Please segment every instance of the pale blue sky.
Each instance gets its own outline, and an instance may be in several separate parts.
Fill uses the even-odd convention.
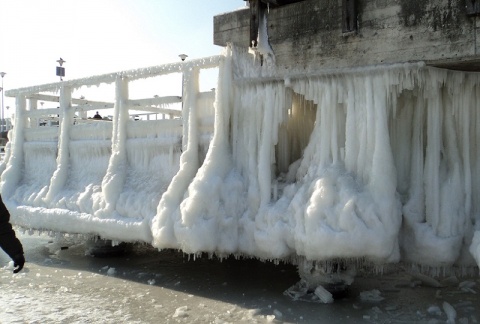
[[[60,56],[65,60],[66,80],[129,69],[144,67],[177,61],[180,53],[187,53],[191,59],[220,54],[223,48],[213,45],[213,16],[245,7],[245,1],[239,0],[48,0],[0,0],[0,70],[7,73],[4,79],[5,90],[47,83],[56,82],[60,79],[55,74],[56,61]],[[7,100],[5,105],[13,105],[13,101]]]

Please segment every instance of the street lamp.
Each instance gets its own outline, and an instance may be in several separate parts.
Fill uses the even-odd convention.
[[[0,72],[0,75],[2,79],[1,87],[2,97],[1,117],[1,127],[0,129],[2,134],[4,130],[4,121],[5,123],[4,114],[4,88],[3,81],[4,77],[6,74],[6,72]]]
[[[63,81],[63,77],[65,76],[65,69],[62,65],[67,62],[60,57],[60,59],[56,61],[60,66],[57,66],[56,69],[56,75],[60,77],[60,81]]]

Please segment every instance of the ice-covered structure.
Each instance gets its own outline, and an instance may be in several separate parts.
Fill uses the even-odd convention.
[[[151,241],[150,221],[155,214],[160,198],[178,169],[182,147],[189,137],[187,133],[189,115],[197,105],[200,116],[196,120],[195,140],[199,146],[197,159],[203,160],[213,128],[213,109],[214,91],[200,92],[198,88],[199,70],[218,66],[221,56],[206,59],[122,72],[10,91],[17,101],[14,131],[11,135],[10,147],[2,164],[2,194],[15,222],[28,228],[99,235],[103,237],[121,241]],[[189,90],[185,97],[183,110],[174,107],[182,102],[182,96],[169,96],[135,99],[129,98],[129,84],[150,78],[179,73],[183,75],[182,79]],[[88,91],[91,86],[98,86],[101,94],[115,102],[90,101],[83,98],[71,98],[75,90]],[[112,117],[100,120],[88,119],[86,114],[91,110],[110,112],[113,108]],[[44,109],[38,107],[39,100],[46,101],[59,102],[59,107]],[[111,85],[115,88],[106,94],[100,85]],[[59,97],[45,94],[45,92],[60,92]],[[138,111],[148,113],[139,119]]]
[[[61,232],[91,234],[118,241],[144,241],[160,249],[172,248],[195,254],[205,252],[222,256],[232,254],[268,259],[295,261],[363,260],[377,264],[404,262],[431,267],[474,267],[480,263],[480,130],[480,74],[430,68],[421,63],[385,65],[354,69],[278,72],[269,58],[231,46],[221,56],[35,87],[11,90],[6,94],[17,98],[15,124],[6,158],[2,165],[1,192],[15,224],[28,228]],[[183,71],[184,99],[176,118],[153,120],[132,120],[128,111],[145,109],[156,114],[175,113],[165,107],[168,97],[129,99],[129,83],[135,80]],[[111,121],[91,121],[80,118],[83,110],[98,110],[99,104],[71,98],[72,91],[83,85],[115,84],[113,116]],[[200,93],[198,81],[199,69],[218,66],[218,85],[214,92]],[[43,112],[34,103],[47,92],[59,92],[60,108]],[[35,126],[44,114],[58,114],[59,126]]]

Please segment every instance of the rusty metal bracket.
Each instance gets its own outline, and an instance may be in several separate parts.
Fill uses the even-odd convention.
[[[465,0],[465,2],[466,14],[469,16],[473,16],[480,15],[480,1],[478,0]]]
[[[348,33],[357,31],[357,11],[356,0],[343,0],[342,3],[342,29],[343,33]],[[471,0],[466,0],[469,1]]]

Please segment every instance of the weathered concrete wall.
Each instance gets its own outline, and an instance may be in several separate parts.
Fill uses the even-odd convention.
[[[480,26],[480,18],[467,16],[464,2],[469,0],[357,0],[358,29],[356,33],[342,34],[342,0],[307,0],[302,2],[271,9],[267,12],[269,41],[275,53],[277,64],[288,68],[292,66],[310,68],[333,68],[365,66],[386,63],[424,61],[432,65],[439,65],[455,69],[480,70],[480,55],[476,55],[479,44],[477,33]],[[229,42],[248,48],[249,40],[250,17],[248,8],[214,17],[214,44],[224,46]]]

